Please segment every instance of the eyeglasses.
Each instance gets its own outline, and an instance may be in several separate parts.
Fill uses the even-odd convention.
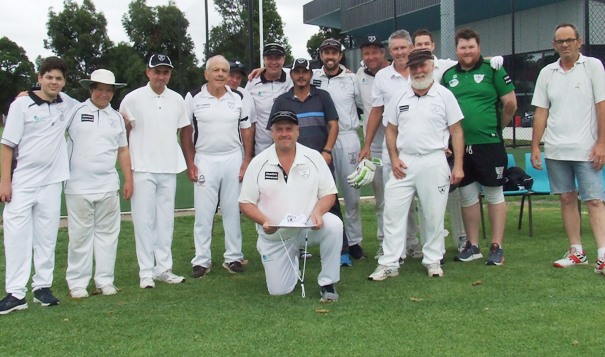
[[[557,45],[572,44],[578,39],[576,38],[567,38],[569,39],[555,40],[554,39],[554,43]]]

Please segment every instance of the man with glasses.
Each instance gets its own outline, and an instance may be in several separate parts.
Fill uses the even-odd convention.
[[[533,168],[543,169],[539,146],[543,136],[545,161],[552,193],[559,194],[563,223],[570,246],[564,257],[554,262],[553,266],[561,268],[587,264],[587,258],[581,242],[580,216],[577,203],[579,198],[585,202],[588,210],[589,220],[597,246],[597,259],[594,269],[595,273],[605,273],[605,212],[603,188],[602,170],[605,159],[605,74],[603,64],[598,59],[584,56],[579,52],[583,42],[574,24],[564,23],[556,26],[553,43],[555,50],[560,56],[560,60],[543,68],[538,77],[532,103],[536,108],[534,116],[531,159]]]

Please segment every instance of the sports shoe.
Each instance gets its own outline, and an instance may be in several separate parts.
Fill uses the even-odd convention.
[[[320,286],[320,291],[321,295],[320,302],[331,302],[336,301],[340,298],[333,284],[328,284],[330,285]]]
[[[444,274],[443,270],[441,268],[440,263],[433,263],[426,265],[426,266],[429,278],[430,277],[442,277]]]
[[[195,265],[192,269],[191,276],[194,278],[201,278],[205,276],[206,274],[210,272],[211,268],[210,266],[208,267],[207,268],[199,265]]]
[[[559,268],[564,268],[573,266],[578,265],[584,265],[588,264],[585,252],[584,251],[580,252],[576,251],[576,248],[570,247],[568,251],[563,258],[553,262],[553,266]]]
[[[81,299],[89,297],[89,295],[86,289],[82,288],[74,288],[69,291],[71,298],[76,299]]]
[[[453,257],[455,261],[467,262],[483,258],[483,256],[478,246],[472,245],[468,240],[465,247],[457,256]]]
[[[356,244],[349,246],[349,255],[353,258],[359,260],[367,257],[367,255],[359,244]]]
[[[116,295],[118,292],[118,290],[114,285],[110,284],[106,284],[108,285],[100,286],[102,287],[96,289],[95,292],[98,294],[106,295],[107,296],[112,295]]]
[[[13,311],[23,310],[28,308],[27,302],[26,302],[25,298],[21,299],[16,298],[11,294],[7,294],[0,302],[0,315],[5,315]]]
[[[594,271],[596,273],[600,273],[605,275],[605,257],[602,257],[598,259],[595,264]]]
[[[140,288],[146,289],[150,289],[155,288],[155,283],[153,279],[151,278],[141,278],[140,281]]]
[[[458,236],[457,248],[458,252],[462,252],[465,248],[467,243],[467,236],[460,236],[459,238]]]
[[[414,259],[419,259],[423,258],[423,256],[422,249],[418,243],[414,244],[410,244],[406,249],[406,255]]]
[[[299,258],[302,259],[310,259],[312,256],[313,255],[304,249],[300,249]]]
[[[352,267],[352,261],[350,257],[349,253],[343,252],[342,254],[341,252],[340,266],[343,267]]]
[[[243,266],[247,266],[249,262],[247,259],[243,258],[239,260],[240,262]]]
[[[59,300],[53,295],[51,289],[49,288],[43,288],[33,291],[34,297],[33,301],[40,304],[45,307],[50,306],[55,306],[59,304]]]
[[[384,253],[382,245],[381,245],[377,251],[376,256],[375,254],[374,259],[378,260],[380,257],[384,255]]]
[[[487,265],[501,265],[504,263],[504,259],[503,250],[497,243],[492,243],[490,247],[490,251],[487,259],[485,263]]]
[[[243,267],[240,261],[233,261],[235,262],[227,263],[223,263],[222,266],[230,273],[235,274],[244,272]]]
[[[184,282],[185,278],[181,276],[174,274],[171,270],[167,270],[162,273],[154,278],[154,280],[164,282],[170,284],[179,284]]]
[[[378,266],[375,270],[370,276],[369,274],[368,280],[376,281],[380,281],[384,280],[389,277],[394,277],[399,275],[398,270],[398,269],[389,268],[383,265],[378,265]]]

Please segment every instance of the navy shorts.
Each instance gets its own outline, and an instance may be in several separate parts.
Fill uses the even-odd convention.
[[[493,143],[491,144],[479,144],[466,146],[463,162],[464,177],[460,184],[461,187],[477,182],[483,186],[503,186],[505,182],[505,170],[507,166],[507,154],[503,143]]]

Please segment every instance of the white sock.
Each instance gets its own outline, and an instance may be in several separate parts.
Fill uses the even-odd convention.
[[[605,257],[605,247],[600,247],[602,248],[598,248],[597,252],[598,258]]]

